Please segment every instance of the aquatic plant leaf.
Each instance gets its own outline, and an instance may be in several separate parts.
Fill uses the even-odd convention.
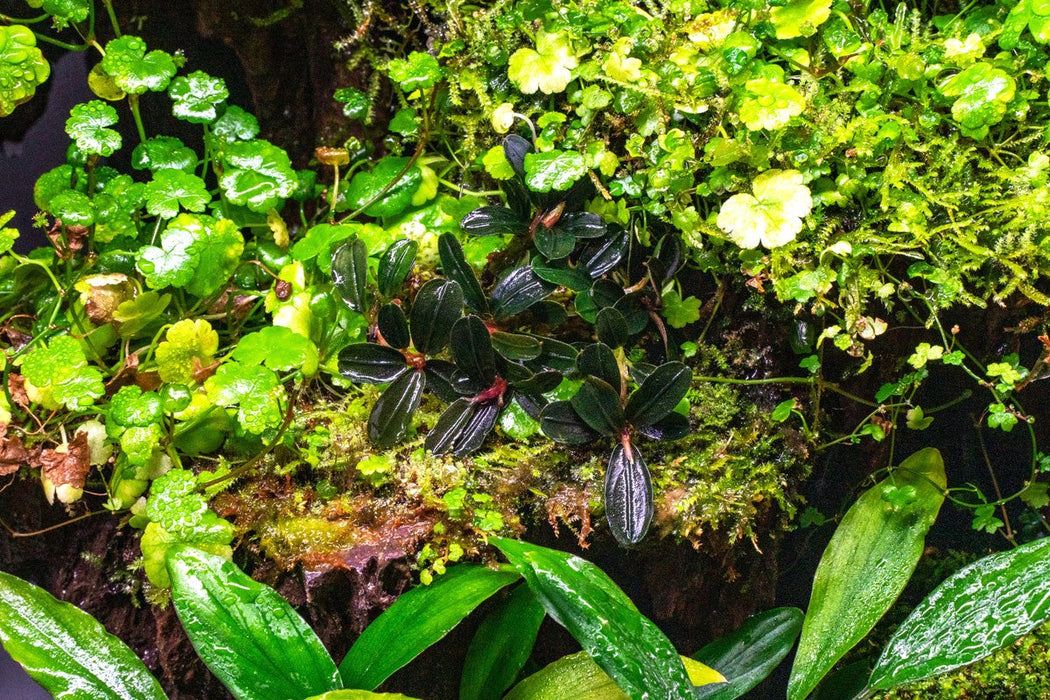
[[[790,39],[798,37],[809,37],[816,33],[819,26],[829,19],[831,11],[832,0],[791,0],[784,5],[772,8],[770,15],[770,20],[776,29],[776,35],[778,39]]]
[[[626,424],[619,394],[609,383],[597,377],[588,376],[570,401],[575,411],[591,429],[602,435],[618,435]]]
[[[478,316],[471,315],[460,319],[453,326],[450,339],[451,352],[457,367],[473,382],[478,392],[492,385],[496,378],[495,357],[488,329]]]
[[[469,213],[461,220],[460,225],[464,233],[471,236],[516,235],[525,233],[530,225],[515,212],[507,207],[497,206],[486,206],[474,210]]]
[[[610,385],[614,391],[618,395],[622,387],[622,379],[619,364],[611,348],[605,344],[600,342],[586,346],[576,358],[576,367],[583,376],[591,376],[602,380]]]
[[[405,356],[395,348],[367,342],[350,344],[340,350],[338,359],[339,373],[353,382],[376,384],[391,382],[407,369]]]
[[[546,32],[541,28],[536,35],[536,48],[521,47],[510,57],[508,65],[508,79],[526,95],[540,91],[545,94],[551,94],[563,92],[572,78],[571,71],[579,65],[568,34],[559,32]]]
[[[193,123],[208,124],[216,120],[225,108],[225,101],[229,96],[229,91],[224,80],[207,74],[202,71],[195,71],[186,76],[180,76],[174,79],[168,89],[168,93],[173,102],[172,109],[174,117]]]
[[[172,585],[172,600],[183,628],[201,659],[238,700],[283,700],[306,697],[341,688],[339,673],[334,662],[314,632],[290,605],[273,589],[254,580],[226,559],[188,547],[180,547],[168,555],[168,570]]]
[[[192,173],[173,168],[165,168],[156,172],[150,182],[146,183],[144,192],[147,211],[151,214],[163,218],[174,218],[181,209],[193,212],[203,212],[211,199],[204,181]]]
[[[925,535],[935,519],[944,499],[945,477],[943,460],[936,449],[926,448],[913,454],[895,469],[891,475],[861,495],[842,519],[820,561],[788,686],[788,700],[803,700],[841,657],[862,639],[889,608],[907,583],[923,551]],[[896,506],[883,499],[882,493],[885,486],[915,488],[915,497],[910,503]]]
[[[564,151],[555,149],[541,153],[527,153],[524,158],[525,182],[531,191],[543,193],[554,191],[565,191],[572,187],[576,181],[586,175],[587,170],[583,155],[575,151]]]
[[[367,118],[368,114],[372,107],[372,99],[368,94],[356,89],[352,87],[347,87],[336,90],[333,96],[336,101],[343,104],[342,110],[344,115],[349,119],[363,122]]]
[[[986,62],[979,62],[946,80],[939,88],[940,93],[948,97],[957,97],[951,108],[953,118],[960,126],[964,135],[981,140],[987,136],[989,127],[1000,122],[1006,115],[1009,103],[1013,100],[1016,92],[1016,82],[1010,74]]]
[[[723,685],[711,686],[698,690],[697,697],[706,700],[734,700],[745,694],[768,676],[791,650],[800,632],[804,615],[800,609],[783,606],[754,615],[732,634],[712,642],[699,650],[693,658],[722,673],[728,682]]]
[[[429,54],[418,51],[413,51],[404,59],[394,59],[387,65],[391,79],[398,83],[402,89],[407,93],[432,87],[443,77],[444,72],[437,59]]]
[[[368,252],[364,242],[355,237],[339,247],[332,256],[332,276],[335,287],[341,296],[353,310],[363,313],[367,310],[366,299],[366,291],[368,268]]]
[[[640,453],[631,442],[615,444],[608,461],[604,489],[606,517],[613,535],[620,544],[627,546],[640,542],[646,534],[654,512],[654,499],[650,473]]]
[[[233,359],[246,364],[262,364],[276,371],[288,371],[300,368],[305,376],[311,376],[317,372],[319,360],[317,346],[309,339],[283,326],[269,326],[244,336],[239,340],[232,353]]]
[[[651,621],[644,617],[616,584],[596,566],[573,555],[510,539],[495,537],[489,539],[522,575],[533,592],[553,619],[567,629],[589,655],[629,696],[660,698],[664,700],[691,700],[695,697],[693,687],[682,661],[668,639]]]
[[[874,668],[869,683],[870,688],[886,689],[946,672],[978,660],[1011,643],[1050,618],[1050,600],[1047,596],[1046,582],[1050,577],[1050,538],[1044,538],[978,560],[953,574],[913,609],[888,642]]]
[[[436,455],[450,454],[454,456],[464,456],[477,450],[494,427],[499,415],[500,407],[496,401],[477,402],[470,398],[460,398],[448,406],[439,418],[435,426],[427,436],[424,447]]]
[[[554,291],[555,287],[536,276],[530,266],[523,266],[513,270],[504,278],[500,282],[492,292],[491,297],[493,311],[498,318],[507,318],[521,312],[550,295]]]
[[[363,212],[369,216],[378,218],[393,217],[405,210],[412,202],[413,198],[423,181],[422,171],[417,167],[407,167],[410,159],[406,157],[386,156],[379,160],[370,171],[358,171],[351,180],[346,193],[347,204],[355,209],[367,206]]]
[[[284,388],[273,370],[259,365],[247,365],[234,361],[221,365],[205,382],[208,398],[216,405],[229,407],[238,406],[237,419],[242,428],[249,433],[260,434],[268,429],[277,427],[283,419],[282,405],[285,398]]]
[[[253,212],[264,213],[273,208],[279,207],[283,200],[291,196],[298,184],[298,178],[285,151],[263,139],[256,139],[249,141],[227,142],[222,152],[223,172],[218,181],[225,195],[232,203],[246,207]]]
[[[125,35],[107,42],[101,64],[103,70],[112,78],[115,85],[128,94],[140,94],[150,91],[158,91],[166,89],[177,70],[172,56],[164,51],[156,50],[147,52],[146,42],[138,36]]]
[[[473,269],[466,260],[462,246],[454,234],[447,232],[441,235],[438,240],[438,250],[443,272],[445,276],[459,284],[462,289],[466,306],[477,313],[486,313],[488,309],[488,302]]]
[[[515,333],[509,333],[501,331],[494,331],[490,337],[492,346],[495,351],[508,360],[517,361],[524,361],[536,359],[541,354],[542,348],[540,341],[531,336]]]
[[[556,401],[547,405],[541,412],[541,428],[545,435],[557,442],[573,445],[588,443],[598,438],[599,434],[581,419],[569,401]]]
[[[395,378],[375,403],[368,419],[368,434],[370,441],[380,448],[390,448],[402,439],[406,433],[412,417],[418,408],[426,381],[426,375],[420,371],[406,371]]]
[[[93,100],[85,103],[78,104],[71,109],[70,116],[65,125],[65,131],[76,144],[78,149],[87,154],[97,154],[107,158],[122,146],[122,137],[118,132],[107,127],[117,124],[118,118],[115,108],[99,100]]]
[[[658,422],[670,414],[685,396],[690,387],[692,376],[691,370],[685,365],[679,362],[669,362],[657,367],[628,398],[625,408],[626,419],[636,428],[641,430]]]
[[[11,657],[25,668],[27,672],[57,700],[88,698],[103,700],[165,700],[167,696],[143,663],[122,641],[107,632],[97,620],[70,604],[57,599],[45,590],[5,572],[0,572],[0,642]]]
[[[629,331],[627,322],[622,313],[612,307],[607,307],[598,311],[595,318],[595,330],[600,341],[611,348],[623,347],[629,341]]]
[[[420,585],[403,594],[385,611],[368,626],[351,648],[338,668],[345,686],[372,690],[427,648],[442,638],[480,604],[502,588],[520,579],[518,573],[505,569],[495,569],[473,564],[458,564],[448,568],[447,573],[436,577],[429,586]]]
[[[32,98],[38,86],[44,83],[50,75],[50,65],[36,44],[36,37],[28,27],[16,24],[8,26],[0,26],[0,85],[0,117],[5,117],[11,114],[16,107]]]
[[[377,328],[384,342],[391,347],[401,350],[406,349],[411,342],[411,338],[407,320],[403,310],[398,304],[390,303],[381,307],[377,315]]]
[[[540,625],[547,613],[527,585],[519,585],[482,621],[468,648],[460,683],[459,700],[484,700],[501,697],[511,685],[527,661],[532,651]]]
[[[451,330],[456,321],[462,316],[464,296],[461,287],[455,281],[436,278],[424,284],[417,293],[410,314],[413,344],[418,351],[427,354],[436,354],[448,345]]]
[[[380,258],[377,270],[377,285],[381,295],[385,297],[392,297],[408,276],[415,262],[419,247],[418,241],[410,239],[401,239],[390,244]]]

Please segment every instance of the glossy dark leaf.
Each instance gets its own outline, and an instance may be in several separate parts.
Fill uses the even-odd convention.
[[[519,585],[483,620],[469,646],[463,668],[459,700],[491,700],[501,697],[514,681],[531,654],[541,622],[547,613],[527,585]]]
[[[654,440],[673,441],[686,437],[690,432],[690,425],[687,417],[679,413],[673,411],[659,421],[640,429],[639,432],[649,438]]]
[[[507,206],[523,221],[529,221],[532,205],[530,193],[525,186],[523,181],[519,178],[512,178],[502,182],[502,189],[506,197]]]
[[[512,271],[500,281],[491,294],[494,314],[499,318],[507,318],[523,311],[548,296],[554,291],[555,287],[536,276],[530,266],[522,266]]]
[[[391,382],[407,369],[404,355],[392,347],[383,346],[373,343],[355,343],[345,347],[339,352],[338,363],[340,374],[353,382],[377,384]]]
[[[531,143],[522,137],[515,134],[511,134],[504,138],[503,149],[505,157],[508,162],[517,175],[522,178],[525,176],[524,163],[525,155],[533,151],[533,147]]]
[[[552,371],[546,371],[535,374],[526,379],[513,382],[512,385],[515,390],[524,394],[535,396],[540,396],[557,388],[563,378],[560,373]]]
[[[427,437],[425,447],[436,455],[449,454],[456,456],[464,456],[478,449],[494,427],[499,414],[500,407],[496,401],[476,402],[469,398],[460,398],[446,408]]]
[[[568,373],[574,369],[578,352],[572,345],[549,338],[544,338],[541,342],[541,353],[535,362],[543,367],[564,373]]]
[[[540,416],[541,428],[544,434],[556,442],[565,444],[576,445],[588,443],[598,438],[599,434],[590,428],[579,416],[569,401],[555,401],[543,408]]]
[[[641,430],[658,422],[671,413],[689,390],[692,376],[689,368],[680,362],[670,362],[662,365],[652,372],[628,398],[625,408],[626,419],[636,428]]]
[[[721,672],[728,683],[703,687],[697,690],[697,697],[707,700],[734,700],[745,694],[768,676],[791,650],[800,632],[804,615],[800,609],[788,607],[771,610],[752,616],[736,631],[729,636],[713,641],[694,654],[693,658]]]
[[[676,235],[664,235],[657,244],[655,251],[655,257],[660,263],[662,275],[656,279],[657,285],[661,287],[673,278],[683,266],[685,261],[685,251],[680,238]]]
[[[587,346],[579,353],[576,359],[577,370],[584,376],[592,376],[607,382],[619,396],[622,386],[622,379],[620,371],[620,366],[613,352],[606,344],[598,342]]]
[[[583,648],[629,697],[665,700],[694,700],[694,689],[681,659],[665,635],[649,620],[642,615],[626,595],[595,565],[572,555],[505,538],[491,538],[490,542],[500,549],[525,580],[552,618],[567,629]]]
[[[423,285],[416,295],[411,312],[411,333],[414,346],[420,352],[427,354],[436,354],[447,346],[450,332],[453,325],[462,315],[464,297],[461,287],[454,281],[435,278]]]
[[[172,583],[172,600],[182,626],[198,654],[208,667],[239,700],[282,700],[308,697],[341,688],[340,679],[335,664],[314,632],[280,595],[270,587],[257,582],[224,558],[182,546],[167,556],[167,567]]]
[[[517,573],[471,564],[459,564],[450,567],[445,575],[437,576],[429,586],[418,586],[401,595],[393,604],[365,629],[340,664],[339,671],[345,686],[373,690],[391,675],[444,636],[481,603],[499,590],[519,578]]]
[[[473,270],[466,260],[461,244],[454,234],[446,232],[439,237],[438,244],[438,250],[443,272],[445,276],[459,284],[464,294],[464,301],[467,307],[478,313],[486,313],[488,309],[488,302]]]
[[[650,313],[645,304],[646,297],[651,293],[647,290],[641,290],[624,296],[615,303],[613,307],[622,314],[630,335],[636,335],[642,332],[648,324],[650,319]]]
[[[437,360],[429,359],[423,369],[426,376],[426,388],[441,400],[447,403],[451,403],[461,397],[462,393],[454,389],[458,381],[458,372],[456,367],[453,363],[443,360]]]
[[[645,362],[636,362],[629,367],[628,371],[632,380],[637,384],[642,384],[647,377],[654,371],[656,370],[656,365]]]
[[[548,229],[540,225],[536,231],[534,237],[534,243],[538,252],[549,260],[558,260],[568,257],[572,252],[576,243],[576,237],[558,227]]]
[[[459,370],[474,383],[477,392],[490,387],[496,379],[495,357],[488,329],[478,316],[471,315],[458,320],[452,328],[450,345],[453,358]]]
[[[418,252],[419,244],[413,239],[401,239],[391,244],[380,258],[377,270],[377,281],[380,294],[386,297],[392,297],[404,282],[413,267]]]
[[[551,328],[555,328],[567,322],[569,318],[567,312],[563,306],[555,301],[549,300],[541,301],[529,308],[528,312],[534,326],[546,325]]]
[[[540,257],[534,257],[531,262],[531,267],[537,276],[546,281],[556,285],[565,287],[574,291],[582,291],[589,288],[591,284],[590,278],[582,272],[568,267],[562,262],[552,264]]]
[[[380,308],[377,317],[377,327],[384,341],[393,348],[406,349],[412,343],[407,320],[401,307],[396,304],[387,304]]]
[[[593,282],[590,291],[590,295],[597,309],[614,306],[618,302],[625,296],[622,287],[611,280],[604,279]]]
[[[607,307],[602,309],[596,314],[595,329],[599,340],[611,348],[623,347],[628,342],[629,334],[627,322],[619,311],[612,307]]]
[[[626,445],[618,443],[613,449],[608,462],[604,488],[606,517],[615,538],[623,545],[632,545],[641,541],[647,532],[654,510],[653,493],[650,473],[640,453],[629,441]]]
[[[626,254],[630,243],[630,233],[621,227],[617,227],[607,237],[594,239],[584,246],[577,257],[577,268],[585,272],[593,279],[597,279],[616,266]]]
[[[54,697],[63,700],[87,699],[96,700],[167,700],[160,685],[130,648],[110,633],[93,617],[70,604],[57,599],[45,590],[7,573],[0,571],[0,641],[8,654]],[[15,699],[12,687],[5,683],[11,693],[8,697]]]
[[[461,221],[460,225],[465,234],[472,236],[515,235],[526,233],[529,223],[521,218],[509,208],[500,206],[486,206],[474,210],[466,215]]]
[[[365,297],[368,267],[367,262],[368,253],[364,243],[358,239],[354,238],[340,246],[332,256],[332,275],[335,288],[352,309],[362,313],[366,312]]]
[[[515,401],[530,418],[539,423],[541,419],[541,412],[549,403],[545,397],[538,394],[520,393],[516,393],[514,397]]]
[[[603,219],[597,214],[586,212],[568,212],[561,215],[556,227],[575,238],[584,238],[588,239],[601,237],[607,234],[607,228]]]
[[[595,303],[589,289],[575,294],[574,303],[575,311],[580,318],[591,324],[595,323],[597,311],[600,309]]]
[[[541,352],[541,343],[532,336],[521,334],[496,331],[491,334],[491,343],[494,350],[506,359],[513,361],[524,361],[538,358]]]
[[[385,449],[393,446],[405,436],[412,417],[419,405],[426,380],[423,371],[406,371],[391,383],[375,403],[368,419],[368,437],[377,446]]]
[[[625,418],[619,394],[610,384],[598,378],[589,375],[571,400],[572,406],[581,419],[590,427],[600,434],[610,436],[619,434],[625,426]]]

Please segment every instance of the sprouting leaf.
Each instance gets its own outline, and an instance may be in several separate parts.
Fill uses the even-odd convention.
[[[805,102],[800,93],[789,85],[766,78],[759,78],[747,81],[743,99],[739,107],[740,118],[749,130],[756,131],[762,129],[775,130],[786,126],[792,118],[801,114],[805,106]]]
[[[975,139],[984,139],[987,135],[989,126],[999,123],[1007,113],[1008,105],[1014,97],[1016,89],[1015,79],[1004,71],[986,62],[980,62],[951,77],[938,88],[942,95],[957,98],[952,106],[952,116],[960,126],[963,134]]]
[[[52,407],[63,406],[71,410],[77,410],[88,407],[104,394],[101,372],[93,366],[89,366],[83,348],[75,339],[67,335],[59,335],[47,344],[37,345],[22,358],[21,371],[27,383],[31,399]]]
[[[662,296],[662,308],[663,316],[671,327],[680,329],[699,320],[701,303],[699,299],[694,296],[690,296],[683,299],[677,290],[671,289]]]
[[[186,76],[181,76],[173,80],[168,90],[169,95],[173,101],[173,113],[175,117],[193,123],[209,124],[220,116],[230,92],[222,79],[213,77],[201,71],[196,71]]]
[[[154,289],[160,289],[168,286],[181,287],[199,296],[207,296],[222,286],[233,272],[243,250],[244,240],[234,222],[228,219],[217,220],[207,215],[180,214],[170,221],[162,234],[159,246],[147,246],[140,248],[136,256],[137,267],[145,276],[148,285]],[[182,171],[161,171],[177,173]]]
[[[196,167],[198,160],[195,152],[184,144],[180,139],[170,136],[158,136],[146,140],[135,148],[132,155],[132,166],[138,170],[147,169],[154,171],[170,168],[190,172]]]
[[[283,415],[284,390],[273,371],[258,365],[247,365],[234,361],[221,365],[213,376],[206,379],[205,388],[211,401],[220,406],[238,406],[237,421],[249,433],[258,434],[280,425]]]
[[[391,79],[398,83],[402,89],[407,93],[432,87],[443,77],[443,71],[436,58],[429,54],[413,50],[406,59],[394,59],[387,65]]]
[[[0,255],[6,253],[12,249],[15,242],[19,237],[19,233],[17,229],[4,226],[15,216],[14,210],[11,210],[0,216]],[[3,369],[1,361],[0,363],[0,372]]]
[[[770,19],[776,29],[777,39],[790,39],[798,37],[809,37],[816,33],[818,27],[830,18],[832,0],[792,0],[785,5],[772,8]]]
[[[127,94],[140,94],[150,91],[159,91],[167,88],[171,79],[176,74],[176,67],[172,55],[158,50],[147,52],[147,44],[138,36],[126,35],[107,42],[101,64],[103,70],[112,77],[115,84]]]
[[[117,123],[118,117],[114,108],[99,100],[93,100],[73,107],[65,126],[66,133],[75,141],[77,148],[86,153],[108,156],[120,148],[122,141],[120,134],[115,130],[107,128]]]
[[[28,673],[57,700],[69,700],[89,697],[95,700],[167,700],[159,683],[129,648],[91,616],[68,603],[57,600],[45,590],[4,572],[0,572],[0,642],[11,657],[25,668]]]
[[[233,359],[247,365],[262,364],[276,371],[287,371],[300,368],[305,376],[312,376],[318,370],[318,349],[312,341],[284,327],[272,326],[243,336],[238,342],[232,354]]]
[[[158,344],[156,352],[159,373],[163,382],[189,383],[193,381],[194,370],[212,363],[219,344],[218,335],[207,321],[202,319],[183,319],[171,326],[166,333],[165,340]]]
[[[87,19],[90,13],[91,0],[28,0],[28,4],[33,7],[42,7],[43,11],[53,16],[56,28],[65,28],[71,23],[79,23]]]
[[[50,74],[49,64],[36,44],[35,34],[27,27],[15,24],[8,26],[0,26],[0,117],[6,117],[19,105],[29,100],[35,93],[36,87],[46,81]]]
[[[146,209],[150,214],[164,218],[171,218],[177,215],[181,208],[193,212],[203,212],[211,199],[204,181],[193,173],[173,168],[165,168],[156,172],[150,182],[145,185],[145,193]]]
[[[298,180],[289,158],[285,151],[262,139],[229,143],[225,147],[222,158],[224,170],[219,180],[220,186],[228,199],[235,204],[245,206],[252,211],[262,213],[276,207],[295,190]]]
[[[524,158],[525,177],[526,183],[531,190],[537,192],[549,192],[553,190],[561,191],[568,190],[577,180],[585,175],[587,170],[583,155],[575,151],[564,151],[556,149],[551,151],[540,153],[527,153]]]
[[[129,300],[119,304],[113,313],[113,319],[117,324],[117,333],[123,338],[130,338],[134,337],[160,315],[171,301],[171,294],[161,295],[154,291],[146,291]]]
[[[717,219],[718,226],[741,248],[755,248],[761,245],[770,248],[782,246],[793,240],[802,229],[802,219],[809,214],[812,207],[812,200],[809,188],[804,184],[802,174],[796,170],[774,170],[767,171],[756,177],[753,183],[753,195],[742,193],[734,195],[723,203]]]
[[[572,78],[571,71],[578,66],[578,61],[574,53],[568,36],[561,33],[548,33],[541,28],[536,34],[536,49],[524,48],[519,49],[509,58],[508,77],[523,94],[532,94],[538,91],[548,95],[563,92]]]

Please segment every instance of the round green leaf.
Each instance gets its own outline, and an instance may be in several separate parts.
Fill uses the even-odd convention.
[[[113,78],[114,83],[128,94],[140,94],[150,91],[159,91],[167,88],[171,79],[176,74],[176,67],[172,55],[158,50],[147,52],[146,43],[138,36],[126,35],[107,42],[101,65],[104,71]]]
[[[65,126],[65,131],[76,144],[78,149],[86,153],[108,156],[120,148],[122,141],[120,134],[115,130],[107,128],[117,123],[118,117],[114,108],[99,100],[93,100],[73,107]]]
[[[283,150],[264,140],[257,139],[250,141],[228,143],[223,153],[224,170],[219,180],[219,184],[227,198],[235,204],[245,206],[253,212],[264,213],[277,206],[295,191],[298,180],[287,153]]]
[[[50,73],[50,66],[37,46],[35,36],[31,30],[21,25],[0,26],[0,117],[8,116],[16,107],[32,98],[37,87],[47,79]]]
[[[528,188],[535,192],[567,191],[575,182],[586,174],[587,170],[584,158],[579,152],[555,150],[539,153],[529,152],[524,157],[525,180]]]
[[[201,71],[196,71],[186,76],[181,76],[172,81],[168,92],[173,101],[173,115],[188,122],[206,124],[214,121],[220,116],[230,92],[222,78],[215,78]]]

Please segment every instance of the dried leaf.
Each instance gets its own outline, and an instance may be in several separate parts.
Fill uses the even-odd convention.
[[[71,442],[65,443],[53,449],[43,449],[39,457],[46,494],[51,502],[56,495],[60,502],[67,503],[74,502],[81,497],[88,472],[90,468],[90,449],[88,445],[86,431],[77,434]]]
[[[0,476],[5,476],[16,472],[23,464],[27,464],[30,459],[30,453],[23,444],[20,438],[16,436],[10,437],[0,437]]]

